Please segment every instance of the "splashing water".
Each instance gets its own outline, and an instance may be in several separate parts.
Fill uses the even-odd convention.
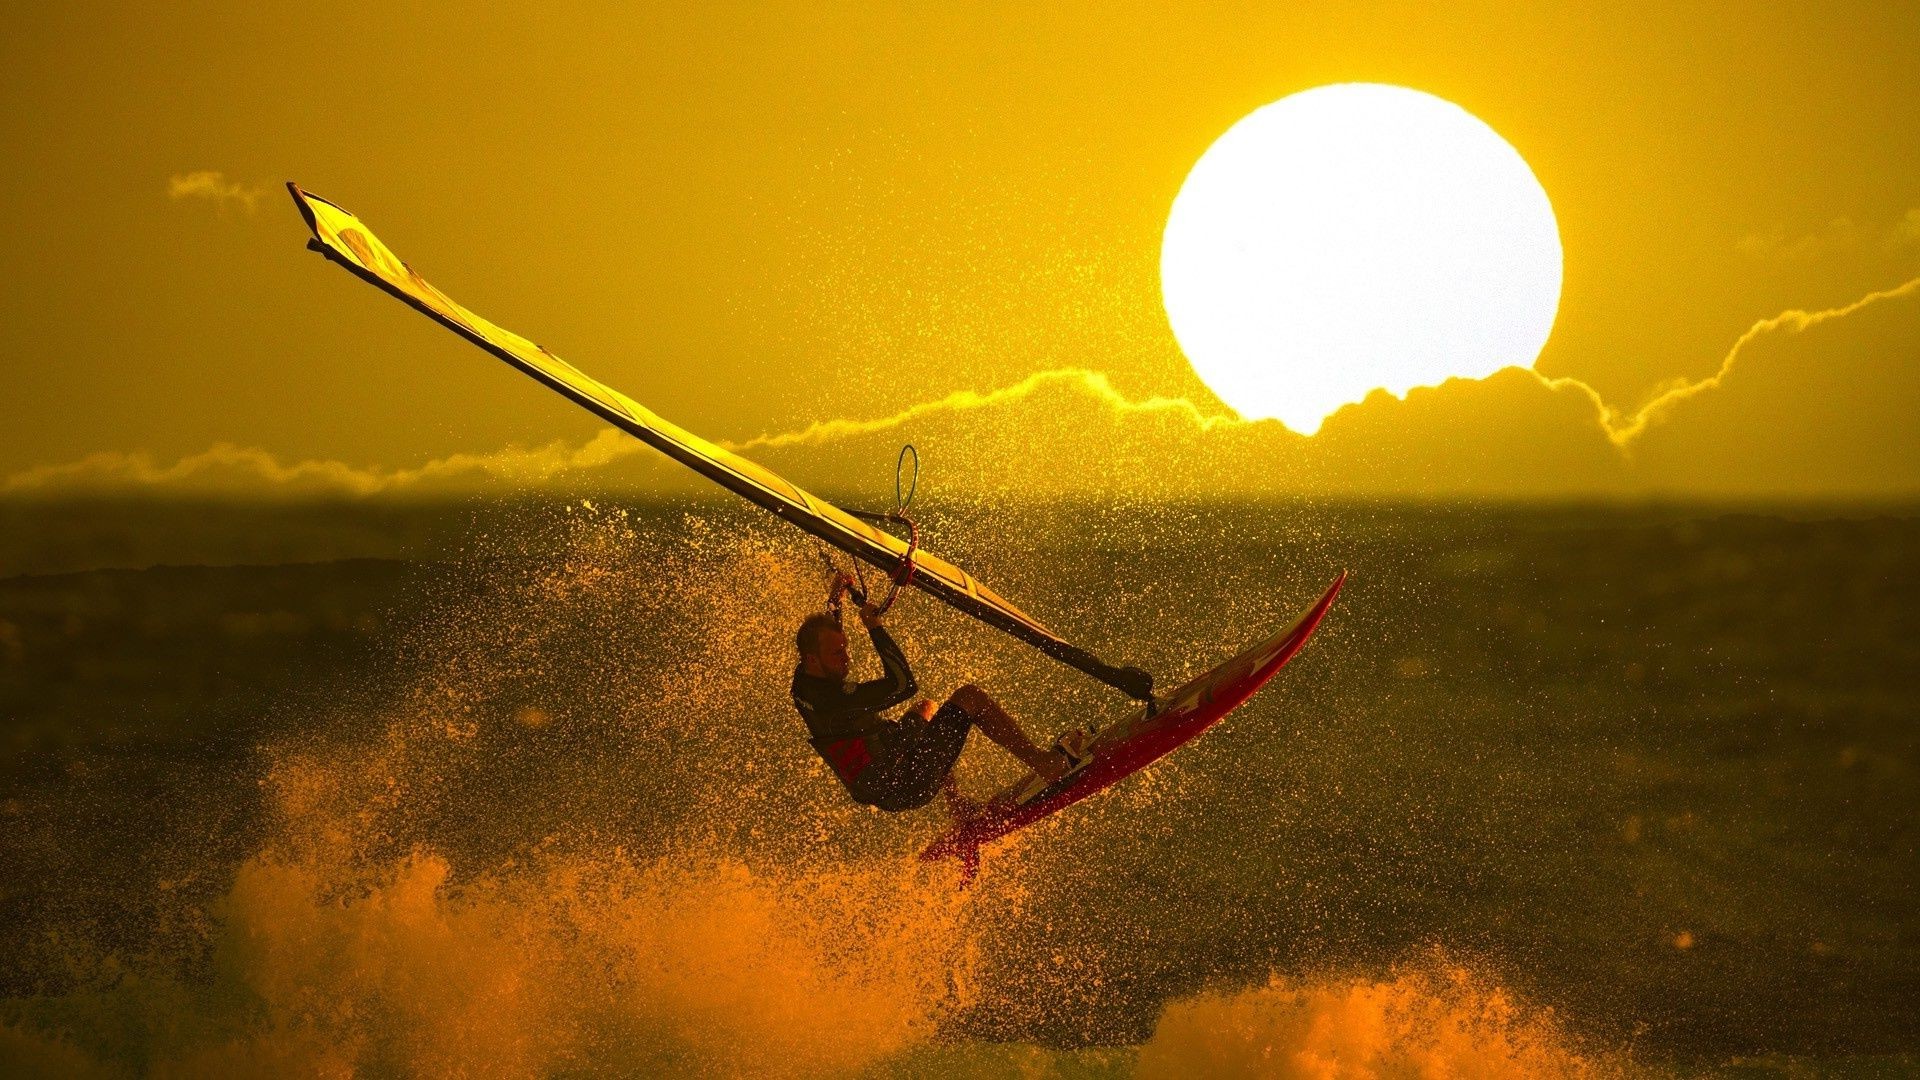
[[[1309,1080],[1472,1077],[1501,1080],[1529,1077],[1593,1077],[1621,1075],[1618,1064],[1576,1053],[1550,1013],[1528,1013],[1510,994],[1437,955],[1429,963],[1384,981],[1328,980],[1307,983],[1274,977],[1267,986],[1232,994],[1205,995],[1172,1004],[1140,1056],[1138,1075],[1144,1079],[1201,1075],[1282,1077]]]
[[[137,957],[91,955],[80,943],[66,988],[17,1005],[0,1031],[0,1059],[48,1071],[127,1070],[158,1075],[835,1075],[1060,1069],[1333,1077],[1595,1075],[1553,1023],[1460,967],[1438,962],[1386,981],[1286,981],[1174,1003],[1140,1051],[1027,1051],[1018,1061],[978,1038],[1043,1028],[1061,1001],[1101,1001],[1120,953],[1058,944],[1073,932],[1059,892],[1074,870],[1040,838],[1006,845],[974,892],[910,858],[930,823],[854,808],[805,748],[785,697],[791,627],[819,601],[815,554],[786,534],[689,515],[658,536],[659,525],[583,505],[523,533],[482,539],[468,557],[435,571],[435,607],[400,644],[387,682],[299,712],[301,722],[263,750],[261,834],[214,901],[175,912],[176,937]],[[913,623],[923,685],[990,679],[1074,698],[1033,660],[1014,656],[952,615],[926,610]],[[976,745],[962,767],[975,789],[1008,779],[1014,766]],[[1133,811],[1154,805],[1180,774],[1169,770],[1115,799]],[[1125,910],[1092,913],[1115,941],[1137,934]],[[1078,1045],[1129,1041],[1118,1028],[1085,1030]]]

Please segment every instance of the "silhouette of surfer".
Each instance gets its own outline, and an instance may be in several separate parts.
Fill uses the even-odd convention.
[[[959,793],[951,772],[973,727],[1052,783],[1062,778],[1083,762],[1082,732],[1068,732],[1049,750],[1042,750],[994,699],[974,684],[963,685],[936,709],[931,699],[918,700],[900,720],[886,720],[879,713],[911,698],[919,689],[906,657],[884,626],[881,606],[868,601],[858,612],[884,668],[879,679],[848,685],[850,661],[847,638],[836,613],[823,610],[804,619],[795,636],[799,657],[792,681],[792,700],[807,725],[812,746],[835,772],[855,801],[892,813],[919,808],[941,793],[954,817],[967,817],[976,805]],[[843,574],[835,581],[834,596],[852,584]]]

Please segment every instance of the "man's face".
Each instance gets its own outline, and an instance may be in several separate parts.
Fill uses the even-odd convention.
[[[834,678],[844,678],[850,669],[850,657],[846,635],[841,631],[829,629],[820,633],[814,659],[822,674]]]

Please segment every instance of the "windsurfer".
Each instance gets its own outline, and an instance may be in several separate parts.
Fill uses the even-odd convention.
[[[925,806],[936,793],[943,793],[954,816],[965,817],[974,805],[961,795],[950,773],[974,727],[1033,770],[1053,782],[1077,766],[1078,731],[1062,737],[1052,750],[1042,750],[992,697],[973,684],[960,686],[938,709],[930,699],[918,700],[899,721],[885,720],[880,713],[913,697],[918,686],[903,652],[883,625],[880,606],[867,602],[858,613],[884,669],[879,679],[848,685],[850,662],[847,638],[836,615],[823,611],[807,617],[795,635],[799,659],[792,680],[792,699],[809,729],[810,743],[834,771],[856,801],[893,813]]]

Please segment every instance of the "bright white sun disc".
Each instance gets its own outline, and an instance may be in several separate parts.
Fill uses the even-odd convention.
[[[1277,418],[1294,430],[1312,435],[1331,413],[1379,388],[1398,394],[1456,377],[1481,378],[1508,366],[1532,366],[1552,329],[1562,284],[1562,254],[1555,218],[1545,191],[1521,156],[1491,128],[1456,105],[1416,90],[1377,84],[1338,84],[1298,93],[1252,112],[1215,141],[1193,167],[1174,201],[1164,235],[1161,259],[1163,298],[1174,334],[1201,380],[1246,419]]]

